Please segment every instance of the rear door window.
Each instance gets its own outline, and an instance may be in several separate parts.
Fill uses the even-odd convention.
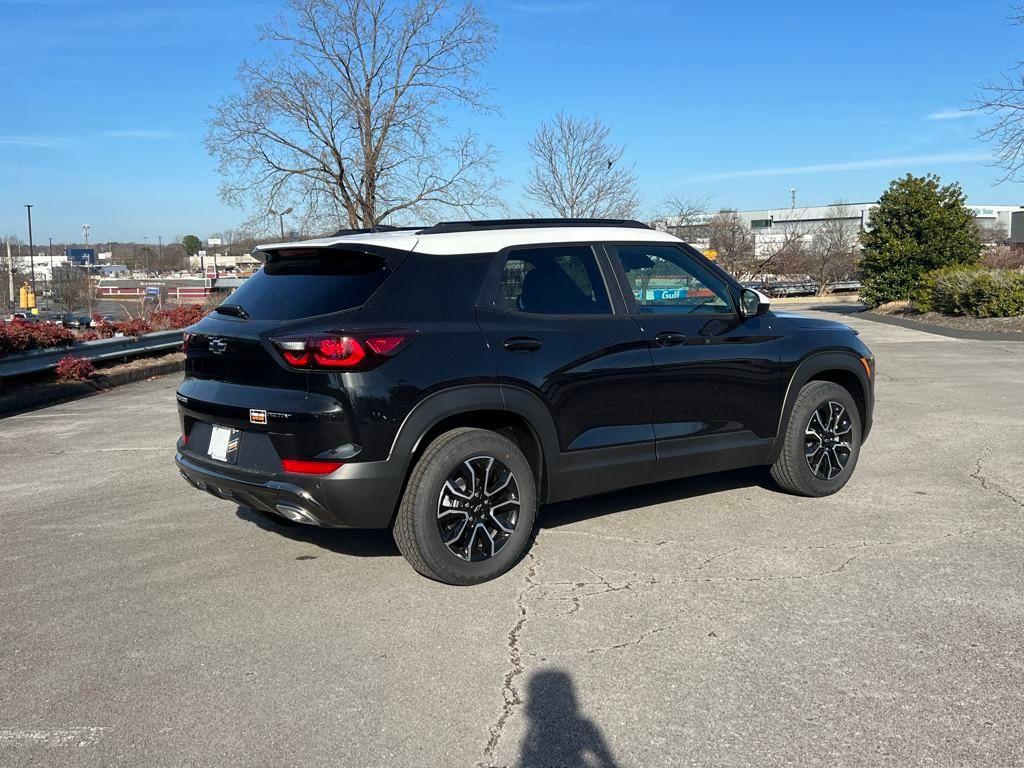
[[[380,287],[390,274],[386,261],[379,256],[349,251],[342,252],[334,251],[316,255],[287,258],[269,263],[247,280],[221,304],[241,307],[249,318],[256,320],[293,320],[338,312],[361,306]]]
[[[609,299],[592,249],[588,246],[550,246],[536,248],[518,249],[509,253],[503,268],[496,305],[508,311],[555,315],[588,314],[611,314]]]

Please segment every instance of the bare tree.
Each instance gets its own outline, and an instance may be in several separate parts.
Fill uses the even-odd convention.
[[[577,118],[560,112],[549,122],[542,122],[528,146],[533,162],[525,189],[526,196],[540,204],[542,212],[568,218],[634,218],[640,205],[633,169],[623,164],[624,147],[612,143],[610,129],[597,118]]]
[[[994,221],[989,221],[977,224],[979,239],[984,246],[988,247],[1008,245],[1010,241],[1009,233],[1007,232],[1005,227]]]
[[[1024,60],[1019,60],[1013,68],[1001,74],[999,78],[983,84],[972,102],[973,108],[990,115],[994,120],[979,133],[979,137],[992,143],[994,147],[993,163],[1004,170],[1001,181],[1019,180],[1024,170]],[[1024,5],[1013,6],[1013,14],[1010,18],[1011,23],[1024,26]]]
[[[489,109],[485,90],[478,84],[479,71],[493,48],[495,28],[472,1],[456,9],[448,0],[289,0],[289,12],[261,30],[261,40],[279,46],[268,60],[243,63],[237,71],[241,92],[224,98],[216,105],[205,142],[225,178],[220,194],[227,202],[256,208],[250,226],[269,226],[268,211],[295,207],[301,216],[303,230],[331,230],[341,221],[348,227],[371,227],[391,219],[428,218],[445,209],[470,214],[495,205],[499,182],[493,175],[495,152],[491,146],[480,146],[472,132],[451,138],[446,129],[451,108]]]
[[[58,300],[66,313],[72,313],[84,309],[91,315],[96,301],[96,289],[87,268],[70,265],[54,267],[53,276]]]
[[[811,231],[810,241],[803,254],[802,270],[813,278],[819,286],[819,296],[827,291],[829,284],[841,278],[848,277],[853,273],[858,255],[859,233],[859,218],[853,208],[841,201],[833,204],[827,209],[824,220]]]
[[[708,226],[710,248],[717,252],[717,262],[725,269],[735,275],[743,275],[751,269],[755,256],[755,238],[747,222],[734,211],[721,211],[710,219]]]
[[[708,198],[691,198],[679,196],[668,196],[662,205],[662,212],[654,223],[657,227],[665,230],[688,243],[692,244],[709,240],[711,218],[708,212]]]

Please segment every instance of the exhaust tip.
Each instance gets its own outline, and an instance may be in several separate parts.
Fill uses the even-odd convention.
[[[294,522],[310,525],[319,525],[319,521],[307,511],[297,506],[286,504],[278,504],[274,507],[278,513],[284,517]]]

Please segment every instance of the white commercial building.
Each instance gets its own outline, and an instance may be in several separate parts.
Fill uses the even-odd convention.
[[[760,253],[767,252],[796,237],[810,239],[815,230],[828,223],[841,222],[855,232],[870,228],[871,212],[878,206],[877,202],[833,204],[832,205],[736,211],[737,215],[746,222],[755,235],[755,250]],[[1024,205],[977,205],[968,203],[967,207],[973,211],[975,221],[981,231],[994,238],[1005,240],[1010,238],[1012,214],[1024,211]]]
[[[768,256],[782,246],[795,240],[809,241],[823,225],[840,222],[852,232],[859,232],[870,228],[871,214],[878,202],[865,202],[815,206],[794,206],[782,208],[746,210],[723,210],[716,213],[704,213],[690,217],[684,222],[671,218],[653,223],[658,227],[674,232],[698,249],[705,250],[710,247],[707,225],[718,215],[734,215],[754,233],[755,254]],[[975,222],[988,240],[995,241],[1010,240],[1011,224],[1015,217],[1024,242],[1024,205],[977,205],[969,203],[967,207],[972,210]]]

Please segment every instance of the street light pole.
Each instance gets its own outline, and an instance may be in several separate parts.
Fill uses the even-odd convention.
[[[34,253],[33,252],[34,248],[32,232],[32,221],[31,212],[32,204],[25,204],[28,216],[28,230],[29,238],[30,260],[31,282],[33,294],[35,293]]]
[[[284,241],[285,237],[284,231],[283,220],[284,216],[290,213],[294,210],[292,206],[280,212],[269,209],[269,213],[274,216],[279,216],[280,228],[281,240]]]

